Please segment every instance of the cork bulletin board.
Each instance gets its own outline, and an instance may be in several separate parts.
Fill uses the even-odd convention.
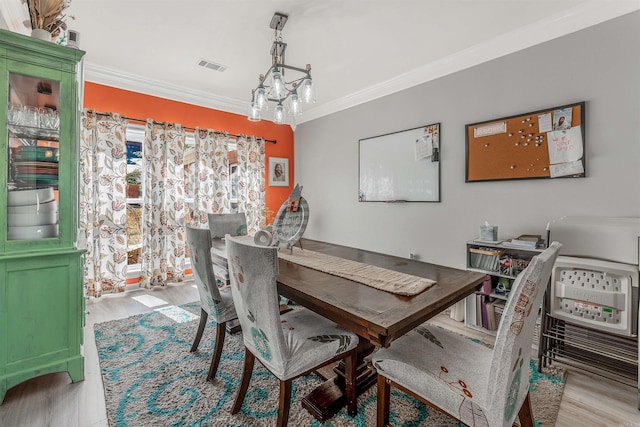
[[[573,177],[585,177],[585,167],[584,145],[585,139],[585,102],[581,102],[498,119],[466,125],[466,182],[520,179]]]

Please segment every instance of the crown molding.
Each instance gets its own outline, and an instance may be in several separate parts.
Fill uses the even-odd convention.
[[[122,71],[93,64],[87,61],[84,68],[84,79],[91,82],[119,88],[172,100],[242,115],[246,115],[247,109],[247,103],[230,98],[181,86],[169,84],[165,82],[134,74],[128,73]]]
[[[583,4],[543,20],[520,28],[431,63],[406,72],[380,83],[352,93],[335,100],[306,109],[304,114],[296,123],[300,124],[380,98],[492,60],[586,28],[635,11],[640,10],[640,0],[589,0]],[[85,80],[97,83],[232,113],[246,115],[247,103],[233,99],[164,82],[100,66],[86,61],[85,66]]]
[[[640,10],[640,0],[592,0],[586,3],[549,18],[523,27],[449,56],[401,74],[383,82],[307,110],[297,123],[300,124],[392,94],[474,66],[586,28],[635,11]]]

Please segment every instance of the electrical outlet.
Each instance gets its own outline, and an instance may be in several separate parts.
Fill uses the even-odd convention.
[[[418,260],[420,258],[418,254],[413,252],[410,252],[409,257],[410,259],[414,260]]]

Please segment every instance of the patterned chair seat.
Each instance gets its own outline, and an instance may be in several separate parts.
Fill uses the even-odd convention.
[[[531,344],[538,312],[561,244],[553,242],[548,249],[533,258],[527,267],[515,280],[497,332],[494,349],[490,349],[461,336],[443,329],[424,324],[392,343],[390,348],[381,350],[373,354],[372,361],[378,372],[378,426],[387,425],[389,420],[390,387],[394,386],[412,395],[423,402],[444,412],[470,426],[510,426],[519,415],[522,425],[533,426],[533,418],[529,390]]]
[[[280,316],[281,325],[287,352],[289,357],[280,364],[274,364],[267,360],[267,355],[259,352],[256,356],[267,365],[275,376],[283,380],[295,378],[340,353],[345,353],[357,347],[358,337],[331,321],[307,309],[299,308]]]
[[[479,409],[484,413],[488,408],[486,402],[493,351],[482,344],[473,342],[468,338],[425,323],[394,342],[389,348],[373,355],[374,365],[380,374],[392,378],[394,382],[420,396],[429,396],[429,402],[444,411],[453,414],[461,414],[461,420],[469,425],[478,425],[468,421]]]

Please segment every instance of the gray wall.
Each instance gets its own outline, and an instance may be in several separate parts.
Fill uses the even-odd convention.
[[[301,124],[295,132],[295,181],[304,186],[303,195],[309,202],[311,214],[305,237],[406,257],[413,251],[423,260],[456,267],[465,267],[465,242],[477,236],[478,228],[485,220],[499,227],[499,237],[512,237],[525,233],[545,234],[547,221],[566,215],[640,216],[640,48],[640,11],[630,14],[566,36],[344,111]],[[465,183],[465,124],[549,108],[586,100],[586,178],[569,178]],[[441,122],[441,203],[414,203],[394,204],[358,202],[358,140],[364,138],[416,127]]]

